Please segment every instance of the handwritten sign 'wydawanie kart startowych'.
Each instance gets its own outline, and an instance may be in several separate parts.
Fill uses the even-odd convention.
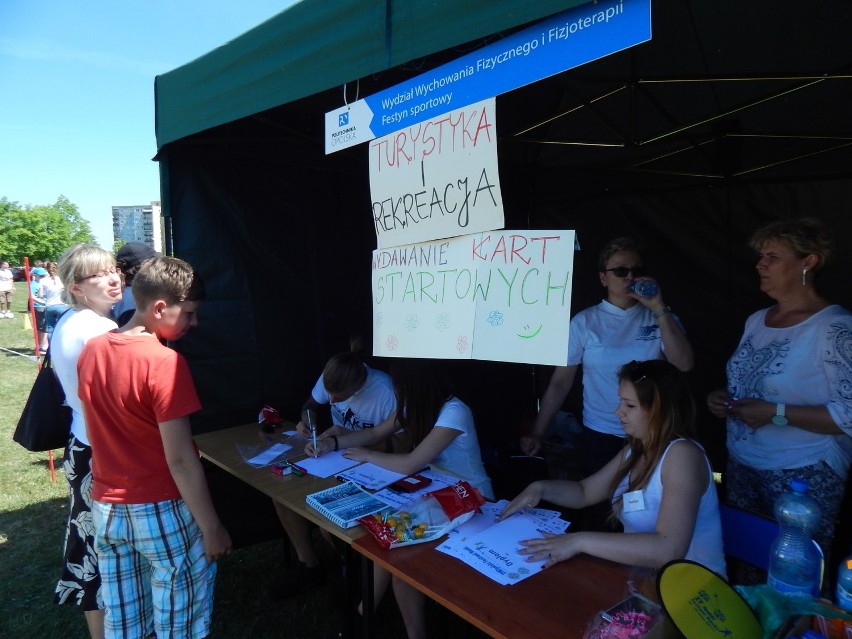
[[[567,351],[575,235],[571,230],[523,231],[512,230],[487,232],[422,243],[374,250],[372,275],[374,354],[380,356],[487,360],[564,365]]]

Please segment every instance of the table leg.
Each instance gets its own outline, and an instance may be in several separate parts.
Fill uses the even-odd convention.
[[[372,630],[374,618],[374,580],[373,563],[365,556],[361,555],[361,561],[362,605],[362,617],[361,622],[363,639],[370,639],[372,635]],[[349,547],[353,555],[357,553]]]
[[[343,625],[342,632],[343,639],[352,639],[356,636],[355,632],[357,612],[357,588],[353,582],[355,573],[356,563],[355,553],[349,544],[344,552],[344,604],[342,618]]]

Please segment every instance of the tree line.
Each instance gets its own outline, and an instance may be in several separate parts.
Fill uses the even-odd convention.
[[[22,205],[0,196],[0,258],[14,264],[22,264],[24,256],[28,257],[31,263],[37,260],[48,260],[55,261],[71,245],[82,242],[93,243],[94,237],[89,222],[82,217],[77,206],[61,195],[53,205]]]

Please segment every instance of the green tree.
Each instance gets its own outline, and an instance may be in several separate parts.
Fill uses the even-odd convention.
[[[94,243],[94,237],[89,222],[82,217],[76,205],[72,203],[64,196],[60,196],[53,205],[27,205],[23,206],[4,197],[0,198],[0,259],[5,259],[14,264],[20,264],[26,255],[32,262],[36,260],[56,260],[71,245],[82,242]]]

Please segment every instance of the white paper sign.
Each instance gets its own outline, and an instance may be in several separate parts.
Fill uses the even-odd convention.
[[[443,114],[372,141],[369,146],[369,158],[372,213],[378,247],[398,246],[504,227],[503,205],[498,173],[495,99],[491,98],[467,107]]]
[[[378,356],[489,360],[558,365],[566,365],[569,327],[575,233],[569,230],[503,230],[374,251],[372,273],[374,354]]]

